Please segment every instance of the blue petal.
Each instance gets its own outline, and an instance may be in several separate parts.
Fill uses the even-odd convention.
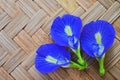
[[[82,22],[80,18],[69,14],[67,14],[62,17],[62,21],[63,21],[65,26],[68,25],[70,26],[75,37],[80,38],[80,31],[82,26]]]
[[[69,46],[67,38],[68,37],[64,31],[65,25],[64,27],[64,22],[62,21],[60,17],[57,17],[54,21],[51,27],[51,29],[50,33],[53,40],[58,44],[64,46]]]
[[[43,73],[47,73],[55,71],[59,66],[59,65],[54,64],[50,63],[45,60],[45,57],[42,57],[38,55],[36,55],[35,62],[35,66],[38,71]]]
[[[109,23],[103,20],[98,20],[95,22],[93,21],[85,25],[81,34],[81,45],[83,49],[89,56],[93,57],[102,57],[105,52],[111,47],[114,41],[115,35],[115,31],[112,25]],[[98,42],[95,36],[97,33],[98,35],[101,39],[100,41],[98,38]],[[97,56],[95,54],[95,53],[99,55]]]
[[[67,42],[69,42],[69,38],[70,36],[74,36],[73,39],[74,37],[78,39],[80,38],[80,30],[82,26],[82,22],[80,18],[72,15],[67,14],[62,17],[63,18],[58,17],[55,19],[51,27],[51,32],[50,33],[53,40],[58,44],[62,46],[70,46],[71,47],[69,43]]]
[[[59,67],[61,66],[65,66],[70,64],[70,54],[67,50],[62,47],[57,45],[58,44],[44,44],[46,45],[42,45],[41,48],[40,46],[36,52],[37,52],[37,53],[35,61],[35,64],[38,71],[45,73],[51,72],[55,70]]]

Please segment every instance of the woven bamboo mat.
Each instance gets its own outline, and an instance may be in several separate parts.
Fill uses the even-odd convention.
[[[120,0],[0,0],[0,80],[120,80]],[[83,24],[85,24],[92,20],[102,19],[107,21],[113,24],[116,30],[117,35],[114,44],[109,50],[106,55],[105,64],[106,72],[105,76],[101,77],[99,76],[98,71],[98,64],[95,60],[91,59],[87,56],[86,59],[89,63],[89,66],[87,70],[83,71],[79,71],[75,69],[64,69],[60,68],[56,71],[52,73],[48,74],[44,74],[38,73],[34,67],[34,63],[35,51],[38,46],[43,44],[52,42],[51,38],[49,36],[49,32],[51,25],[52,22],[57,15],[61,16],[65,14],[68,13],[73,14],[79,16],[83,20]]]

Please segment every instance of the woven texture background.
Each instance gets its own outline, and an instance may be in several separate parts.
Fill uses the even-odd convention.
[[[120,0],[0,0],[0,80],[120,80]],[[55,17],[59,15],[60,16],[61,16],[67,13],[73,14],[80,17],[83,21],[83,25],[84,25],[92,20],[102,19],[107,21],[114,25],[114,27],[116,30],[116,37],[115,41],[113,45],[108,51],[106,54],[105,63],[106,74],[102,77],[99,76],[98,69],[98,64],[95,60],[85,56],[85,57],[89,64],[89,68],[84,71],[79,71],[75,69],[64,69],[60,68],[56,71],[52,73],[48,74],[44,74],[38,73],[34,67],[34,63],[35,51],[37,48],[39,46],[46,43],[51,43],[52,41],[49,35],[49,31],[51,26],[51,24]]]

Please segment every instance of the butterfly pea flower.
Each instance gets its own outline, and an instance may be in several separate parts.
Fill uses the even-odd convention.
[[[55,71],[57,69],[62,66],[68,66],[70,63],[70,53],[64,48],[55,44],[46,44],[41,46],[37,49],[36,54],[37,52],[35,60],[35,66],[38,71],[43,73],[47,73]]]
[[[78,46],[80,35],[80,31],[82,26],[82,22],[80,18],[69,14],[64,15],[63,17],[59,17],[59,16],[54,20],[52,25],[51,28],[51,32],[50,33],[53,40],[58,44],[62,46],[67,46],[71,48],[76,49]]]
[[[93,21],[85,25],[82,31],[81,36],[81,44],[82,48],[86,53],[87,54],[92,57],[97,59],[99,63],[100,69],[99,68],[100,75],[104,75],[105,74],[104,63],[104,59],[106,51],[111,47],[114,41],[115,35],[115,31],[112,25],[106,21],[102,20],[98,20],[94,22],[95,21]]]
[[[72,49],[74,53],[78,56],[79,59],[78,62],[83,65],[84,63],[85,65],[85,62],[82,58],[80,52],[80,40],[79,42],[80,38],[80,33],[82,25],[82,22],[80,18],[69,14],[67,14],[61,17],[58,16],[57,19],[56,17],[52,24],[50,33],[52,38],[55,42],[56,43],[59,45],[64,46],[66,46]]]

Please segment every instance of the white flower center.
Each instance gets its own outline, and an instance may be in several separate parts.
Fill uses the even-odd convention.
[[[49,62],[57,64],[55,63],[57,63],[57,59],[56,59],[51,56],[47,56],[45,60]]]
[[[72,31],[69,25],[65,26],[65,30],[64,28],[65,33],[69,36],[72,36]]]
[[[95,38],[98,44],[101,44],[101,40],[102,38],[100,32],[98,32],[95,34]]]
[[[101,40],[102,40],[102,36],[101,36],[100,32],[98,32],[95,34],[95,38],[98,45],[98,47],[97,45],[98,50],[94,52],[96,53],[94,53],[96,57],[102,56],[100,55],[103,53],[104,49],[104,47]]]

